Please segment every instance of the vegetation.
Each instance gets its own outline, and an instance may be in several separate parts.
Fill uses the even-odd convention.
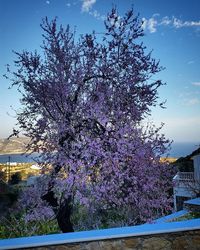
[[[2,181],[6,182],[7,177],[6,172],[2,171],[0,171],[0,181]]]
[[[181,221],[187,220],[200,218],[200,212],[188,212],[190,213],[185,214],[187,215],[181,216],[170,221],[170,222]]]
[[[192,172],[194,171],[194,167],[192,157],[200,153],[200,146],[198,149],[194,151],[190,154],[185,157],[181,157],[174,162],[172,162],[174,163],[172,164],[179,168],[177,169],[182,172]]]
[[[24,219],[23,214],[13,214],[8,217],[5,217],[1,218],[0,227],[0,239],[9,238],[24,237],[26,236],[41,235],[56,233],[59,233],[60,231],[57,224],[56,220],[52,220],[36,221],[28,222]]]
[[[18,200],[21,194],[26,188],[26,186],[20,185],[19,180],[20,180],[18,172],[15,174],[8,185],[6,182],[0,180],[0,239],[7,238],[23,237],[24,236],[40,235],[54,233],[59,233],[60,231],[58,227],[57,221],[54,219],[29,221],[26,218],[26,212],[22,208],[18,206]]]
[[[11,186],[9,185],[5,182],[1,180],[0,181],[0,219],[3,216],[7,216],[7,215],[9,212],[9,208],[11,208],[16,202],[18,198],[19,193],[19,189],[15,186]]]
[[[13,185],[18,184],[22,179],[21,173],[19,172],[17,172],[11,175],[10,184]]]

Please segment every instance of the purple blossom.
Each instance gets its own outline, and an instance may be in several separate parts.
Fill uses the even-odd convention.
[[[115,7],[108,16],[105,22],[105,32],[101,40],[95,32],[81,36],[78,42],[70,28],[58,27],[56,19],[49,22],[46,17],[41,25],[44,33],[43,53],[41,57],[37,52],[31,53],[27,52],[17,53],[16,65],[17,69],[12,75],[11,80],[13,85],[17,85],[23,94],[22,99],[22,110],[17,113],[19,129],[32,140],[28,148],[35,152],[41,152],[40,161],[48,171],[48,175],[42,176],[40,184],[28,189],[22,198],[27,210],[27,221],[36,218],[41,220],[52,215],[53,210],[63,232],[71,231],[70,218],[73,212],[73,204],[78,202],[92,211],[97,211],[99,206],[103,209],[117,208],[127,214],[126,223],[140,223],[151,219],[169,210],[171,200],[168,192],[172,185],[172,172],[169,165],[160,162],[160,156],[168,150],[169,142],[152,123],[145,125],[144,121],[151,111],[151,107],[157,105],[158,89],[163,83],[159,80],[153,80],[155,74],[162,70],[158,63],[138,40],[143,36],[141,21],[134,14],[132,9],[119,19]],[[61,216],[65,213],[65,219]]]

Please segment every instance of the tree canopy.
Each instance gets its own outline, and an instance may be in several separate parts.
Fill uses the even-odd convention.
[[[37,193],[34,207],[35,211],[40,203],[50,207],[54,212],[60,227],[63,232],[73,231],[73,226],[70,219],[73,212],[73,204],[78,201],[82,205],[89,208],[92,214],[100,207],[101,211],[111,209],[123,209],[130,212],[126,223],[135,224],[147,221],[170,209],[170,199],[168,192],[171,185],[171,173],[167,165],[160,162],[160,156],[166,151],[169,141],[160,133],[158,128],[149,123],[145,125],[144,120],[151,112],[152,107],[158,105],[158,88],[163,84],[161,80],[154,80],[153,76],[162,69],[157,61],[146,51],[146,47],[140,41],[143,35],[142,24],[138,16],[135,16],[133,10],[129,10],[123,17],[118,15],[117,11],[114,7],[105,20],[105,32],[101,35],[94,31],[90,34],[81,35],[77,40],[76,33],[68,27],[58,26],[56,19],[49,21],[46,17],[41,24],[44,40],[42,46],[43,54],[24,51],[20,53],[16,52],[17,58],[15,62],[17,70],[10,72],[13,85],[17,85],[22,95],[21,101],[22,109],[17,112],[18,125],[21,131],[30,138],[29,148],[34,152],[40,152],[44,168],[50,167],[49,175],[44,175],[43,188],[35,189]],[[29,209],[29,213],[33,213],[33,209]]]

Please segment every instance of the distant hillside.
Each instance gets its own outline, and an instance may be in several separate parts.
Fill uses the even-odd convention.
[[[21,137],[17,138],[12,138],[8,140],[9,139],[0,139],[0,154],[16,154],[23,153],[25,152],[25,148],[28,143],[29,139],[30,138],[24,137]]]
[[[184,172],[189,172],[194,171],[193,166],[193,162],[192,157],[196,155],[200,154],[200,147],[194,151],[190,154],[185,157],[181,157],[177,159],[174,163],[174,164],[178,167],[179,171]]]

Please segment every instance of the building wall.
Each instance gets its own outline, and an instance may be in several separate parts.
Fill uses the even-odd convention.
[[[23,250],[135,250],[176,250],[180,250],[184,249],[193,250],[200,250],[200,230],[192,230],[190,231],[179,232],[173,233],[165,233],[154,235],[142,236],[138,236],[125,238],[105,240],[101,240],[89,242],[82,242],[78,243],[68,244],[55,245],[31,248],[26,248]]]
[[[183,186],[183,185],[178,187],[174,187],[174,195],[178,196],[189,197],[187,198],[194,197],[195,197],[195,191],[194,193],[195,186],[193,190],[192,189],[192,184],[190,184]],[[194,187],[194,184],[193,185]]]
[[[188,200],[188,197],[180,196],[176,196],[176,211],[179,211],[183,209],[184,205],[184,201]]]
[[[194,167],[194,176],[197,182],[200,182],[200,155],[197,155],[193,157]]]

